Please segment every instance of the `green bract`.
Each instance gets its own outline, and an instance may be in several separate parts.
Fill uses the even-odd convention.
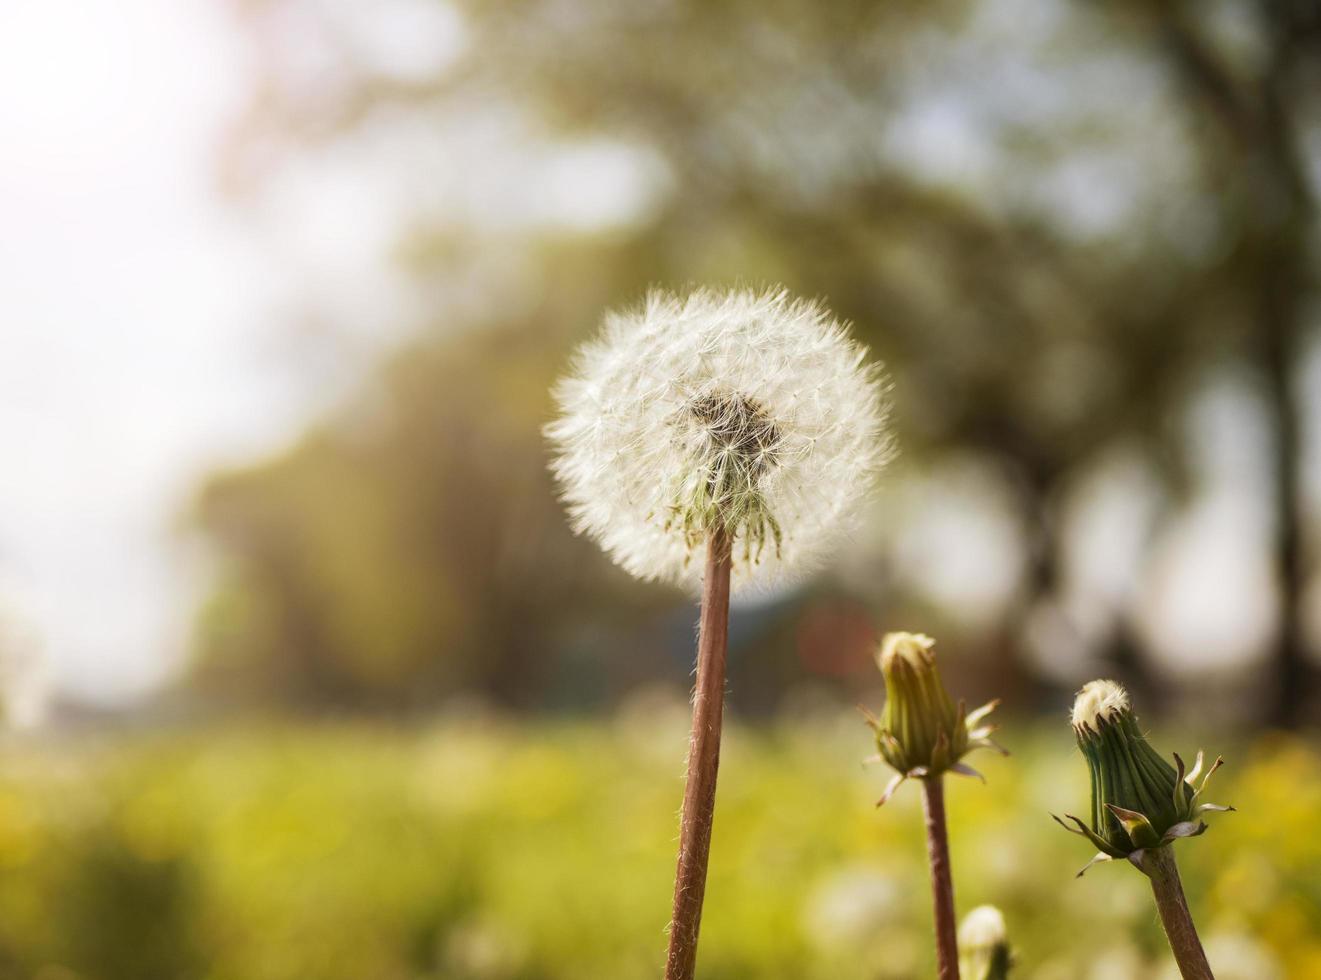
[[[1149,848],[1166,846],[1175,839],[1200,835],[1208,829],[1200,816],[1209,811],[1229,811],[1234,808],[1198,801],[1212,773],[1223,764],[1219,757],[1202,776],[1203,754],[1199,751],[1192,771],[1186,771],[1184,761],[1175,753],[1173,767],[1155,751],[1139,728],[1124,689],[1112,681],[1091,681],[1079,694],[1073,711],[1073,725],[1079,747],[1087,762],[1091,779],[1091,825],[1067,813],[1073,827],[1054,817],[1063,827],[1088,839],[1101,851],[1089,865],[1114,858],[1128,858],[1140,869],[1142,852]]]
[[[884,804],[906,777],[931,778],[949,771],[980,778],[980,774],[960,761],[964,755],[976,748],[988,747],[1005,752],[988,738],[997,726],[980,724],[999,702],[994,700],[969,713],[961,700],[956,705],[943,685],[932,650],[934,642],[929,636],[900,632],[886,635],[877,659],[885,680],[886,703],[879,719],[868,716],[868,723],[875,733],[879,756],[897,771],[877,805]]]

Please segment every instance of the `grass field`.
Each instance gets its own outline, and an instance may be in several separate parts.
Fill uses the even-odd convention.
[[[668,912],[685,734],[683,708],[655,703],[594,723],[513,723],[472,717],[403,730],[369,725],[251,725],[179,732],[13,741],[4,746],[0,798],[0,977],[245,980],[641,980],[658,976]],[[930,977],[928,904],[917,792],[910,786],[880,812],[873,807],[887,774],[859,763],[872,749],[858,717],[833,715],[766,728],[732,726],[726,742],[699,969],[702,980]],[[1009,721],[1004,736],[1013,758],[973,757],[990,782],[956,780],[950,789],[954,870],[960,911],[993,900],[1005,911],[1023,978],[1172,978],[1144,879],[1128,865],[1103,865],[1074,880],[1091,853],[1050,821],[1050,811],[1085,812],[1085,774],[1065,725],[1026,728]],[[1223,739],[1205,746],[1229,759],[1211,797],[1241,811],[1217,817],[1207,836],[1177,846],[1186,885],[1220,980],[1321,976],[1321,754],[1315,745],[1274,737],[1232,745]],[[1196,750],[1190,739],[1160,737],[1167,749]]]

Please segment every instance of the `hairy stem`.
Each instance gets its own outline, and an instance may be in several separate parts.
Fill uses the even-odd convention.
[[[728,631],[731,539],[723,528],[717,528],[708,536],[699,630],[696,685],[693,701],[693,719],[687,764],[687,779],[681,816],[680,837],[665,980],[693,980],[713,824],[723,709]]]
[[[1190,914],[1183,891],[1172,847],[1168,845],[1145,850],[1141,867],[1150,879],[1162,924],[1182,977],[1186,980],[1215,980]]]
[[[937,975],[940,980],[958,980],[959,975],[956,920],[944,801],[943,775],[922,778],[925,822],[932,891],[937,959]]]

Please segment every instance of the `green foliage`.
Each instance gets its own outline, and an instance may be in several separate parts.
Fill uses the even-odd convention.
[[[0,802],[0,978],[274,980],[559,980],[652,978],[663,956],[685,733],[684,710],[649,706],[600,724],[530,725],[456,720],[406,732],[365,726],[267,727],[117,738],[95,749],[75,743],[6,747]],[[713,980],[792,977],[805,980],[908,978],[931,975],[926,874],[917,794],[901,794],[879,813],[872,806],[885,772],[859,764],[868,739],[857,717],[832,717],[766,729],[731,728],[724,751],[700,973]],[[951,781],[949,803],[956,889],[962,910],[992,900],[1004,911],[1023,978],[1071,980],[1101,961],[1133,980],[1157,977],[1167,955],[1142,876],[1107,866],[1076,882],[1077,843],[1051,825],[1048,811],[1085,802],[1088,788],[1074,749],[1052,724],[1041,736],[1011,744],[1013,760],[987,760],[988,783]],[[1253,811],[1215,826],[1200,845],[1179,850],[1185,883],[1219,976],[1314,976],[1321,963],[1321,845],[1310,831],[1321,808],[1321,751],[1305,742],[1271,739],[1237,749],[1223,788]]]

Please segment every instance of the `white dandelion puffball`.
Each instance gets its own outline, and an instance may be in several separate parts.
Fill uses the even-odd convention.
[[[700,290],[684,297],[653,290],[640,309],[607,314],[600,336],[580,349],[572,371],[554,390],[561,415],[545,429],[553,450],[552,467],[577,532],[590,534],[617,563],[639,578],[700,585],[704,541],[720,525],[732,536],[734,585],[782,580],[803,573],[822,560],[848,531],[853,515],[889,455],[885,394],[879,368],[866,362],[866,353],[821,304],[791,298],[783,289],[769,292]]]

